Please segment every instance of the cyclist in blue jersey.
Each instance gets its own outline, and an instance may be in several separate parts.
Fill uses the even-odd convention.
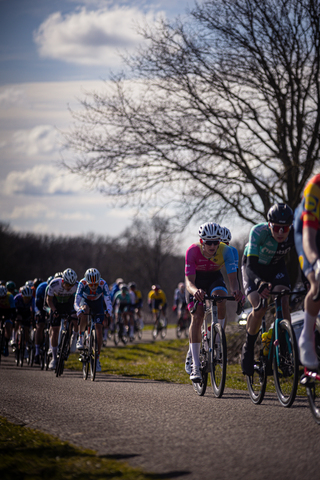
[[[99,357],[103,341],[103,324],[105,313],[105,306],[109,315],[112,315],[112,306],[109,289],[106,281],[102,279],[99,271],[95,268],[89,268],[85,273],[84,278],[79,283],[74,303],[74,306],[80,321],[80,333],[77,344],[77,349],[82,351],[85,328],[87,324],[87,314],[91,313],[95,315],[94,319],[98,345],[98,352],[96,368],[96,372],[101,372],[101,366]]]
[[[253,309],[259,305],[260,298],[268,298],[271,290],[278,291],[285,289],[290,290],[290,281],[285,262],[285,256],[294,246],[294,235],[292,227],[293,217],[293,211],[287,204],[277,203],[270,208],[267,215],[268,222],[258,224],[251,229],[248,243],[245,248],[242,263],[242,275],[245,292],[252,306],[252,310],[248,316],[246,335],[246,341],[242,347],[241,364],[242,370],[245,375],[252,375],[254,370],[254,347],[266,308],[261,308],[258,312]],[[282,303],[284,318],[291,320],[288,296],[283,296]]]

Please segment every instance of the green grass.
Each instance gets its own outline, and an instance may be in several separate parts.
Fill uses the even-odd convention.
[[[94,451],[77,448],[52,436],[43,433],[39,431],[12,424],[0,416],[0,480],[62,480],[103,480],[119,479],[124,480],[160,480],[164,476],[145,472],[141,469],[131,467],[125,462],[117,460],[109,456],[99,456]]]

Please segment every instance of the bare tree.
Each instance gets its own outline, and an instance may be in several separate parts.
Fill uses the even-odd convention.
[[[276,201],[287,202],[293,209],[297,206],[305,183],[319,164],[320,86],[320,8],[318,0],[212,0],[196,5],[184,21],[178,18],[172,25],[163,20],[155,27],[143,26],[140,31],[149,44],[126,62],[131,68],[130,74],[114,77],[102,95],[91,91],[82,102],[81,112],[73,112],[75,124],[67,136],[68,146],[78,151],[77,160],[67,166],[75,173],[83,175],[106,194],[124,202],[140,205],[164,206],[171,202],[181,207],[177,217],[183,223],[205,211],[207,217],[220,219],[227,215],[236,215],[248,222],[255,223],[265,217],[270,206]]]

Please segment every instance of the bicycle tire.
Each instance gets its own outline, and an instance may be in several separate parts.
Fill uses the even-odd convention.
[[[182,330],[181,325],[179,320],[178,323],[176,327],[176,335],[178,339],[180,339],[182,334]]]
[[[216,323],[214,327],[210,353],[211,357],[210,366],[210,373],[212,386],[214,394],[217,398],[221,398],[223,394],[225,386],[226,377],[227,361],[227,349],[225,333],[220,324]],[[220,341],[217,342],[217,337],[219,334]]]
[[[60,350],[57,363],[56,372],[56,377],[58,377],[62,375],[64,368],[64,352],[66,347],[67,337],[67,333],[64,331],[62,334],[60,344]]]
[[[266,363],[268,360],[263,358],[261,349],[260,354],[259,361],[254,363],[254,372],[252,376],[247,376],[246,378],[249,395],[253,403],[257,405],[261,404],[264,398],[266,390],[267,380],[267,376]],[[261,333],[256,343],[259,347],[259,341],[261,346]]]
[[[158,329],[157,325],[155,325],[153,326],[152,335],[152,339],[155,341],[157,337],[158,333]]]
[[[140,341],[142,339],[143,331],[139,326],[138,333],[138,337]]]
[[[167,333],[167,320],[165,317],[164,321],[164,325],[161,326],[161,330],[160,334],[162,339],[164,339],[166,337]]]
[[[306,391],[309,404],[312,415],[317,424],[320,425],[320,382],[308,381],[306,385]]]
[[[23,367],[24,362],[25,346],[24,331],[22,331],[20,335],[21,335],[20,341],[19,358],[19,363],[20,367]]]
[[[90,350],[90,373],[91,381],[94,381],[96,376],[96,367],[98,351],[98,347],[96,335],[96,330],[92,329],[90,337],[90,343],[91,341]]]
[[[202,380],[198,383],[192,382],[193,387],[195,391],[199,396],[203,396],[205,394],[207,386],[208,376],[208,353],[205,349],[203,343],[203,338],[202,340],[200,350],[200,368]]]
[[[83,379],[86,380],[87,380],[89,371],[89,362],[90,364],[89,358],[88,345],[89,343],[88,334],[86,330],[84,334],[83,347],[82,356],[83,362],[82,369],[83,375]]]
[[[116,347],[119,344],[120,340],[120,328],[119,323],[116,323],[114,330],[114,343]]]
[[[289,321],[283,318],[278,325],[279,330],[278,332],[279,346],[278,350],[279,358],[279,366],[278,364],[276,352],[278,348],[274,348],[273,355],[273,369],[274,379],[277,395],[281,405],[287,408],[291,407],[295,399],[298,385],[299,375],[299,358],[297,344],[294,332]]]

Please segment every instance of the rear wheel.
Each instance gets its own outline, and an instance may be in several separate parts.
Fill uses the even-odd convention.
[[[64,362],[65,352],[66,348],[67,336],[66,332],[63,332],[60,344],[60,351],[57,363],[56,371],[56,375],[57,377],[61,375],[62,375],[64,368]]]
[[[164,317],[160,320],[161,324],[161,338],[164,339],[166,337],[167,333],[167,319]]]
[[[90,372],[91,380],[93,381],[95,380],[96,372],[96,365],[98,353],[98,347],[96,335],[96,330],[92,328],[90,339],[90,344],[91,342],[90,349]]]
[[[223,394],[226,379],[227,359],[227,350],[226,339],[224,331],[219,323],[215,323],[212,335],[213,335],[211,343],[211,381],[213,389],[214,395],[219,399]]]
[[[86,380],[87,380],[89,371],[89,364],[88,345],[89,341],[88,339],[88,335],[87,331],[85,331],[83,345],[83,350],[81,354],[82,355],[82,359],[83,365],[82,364],[83,379]]]
[[[181,322],[179,319],[176,327],[176,334],[177,338],[179,338],[180,340],[182,333]]]
[[[295,336],[289,321],[284,319],[279,322],[278,327],[278,348],[274,348],[273,364],[273,368],[275,385],[279,401],[285,407],[291,407],[295,398],[297,390],[299,373],[299,359],[297,345]]]

